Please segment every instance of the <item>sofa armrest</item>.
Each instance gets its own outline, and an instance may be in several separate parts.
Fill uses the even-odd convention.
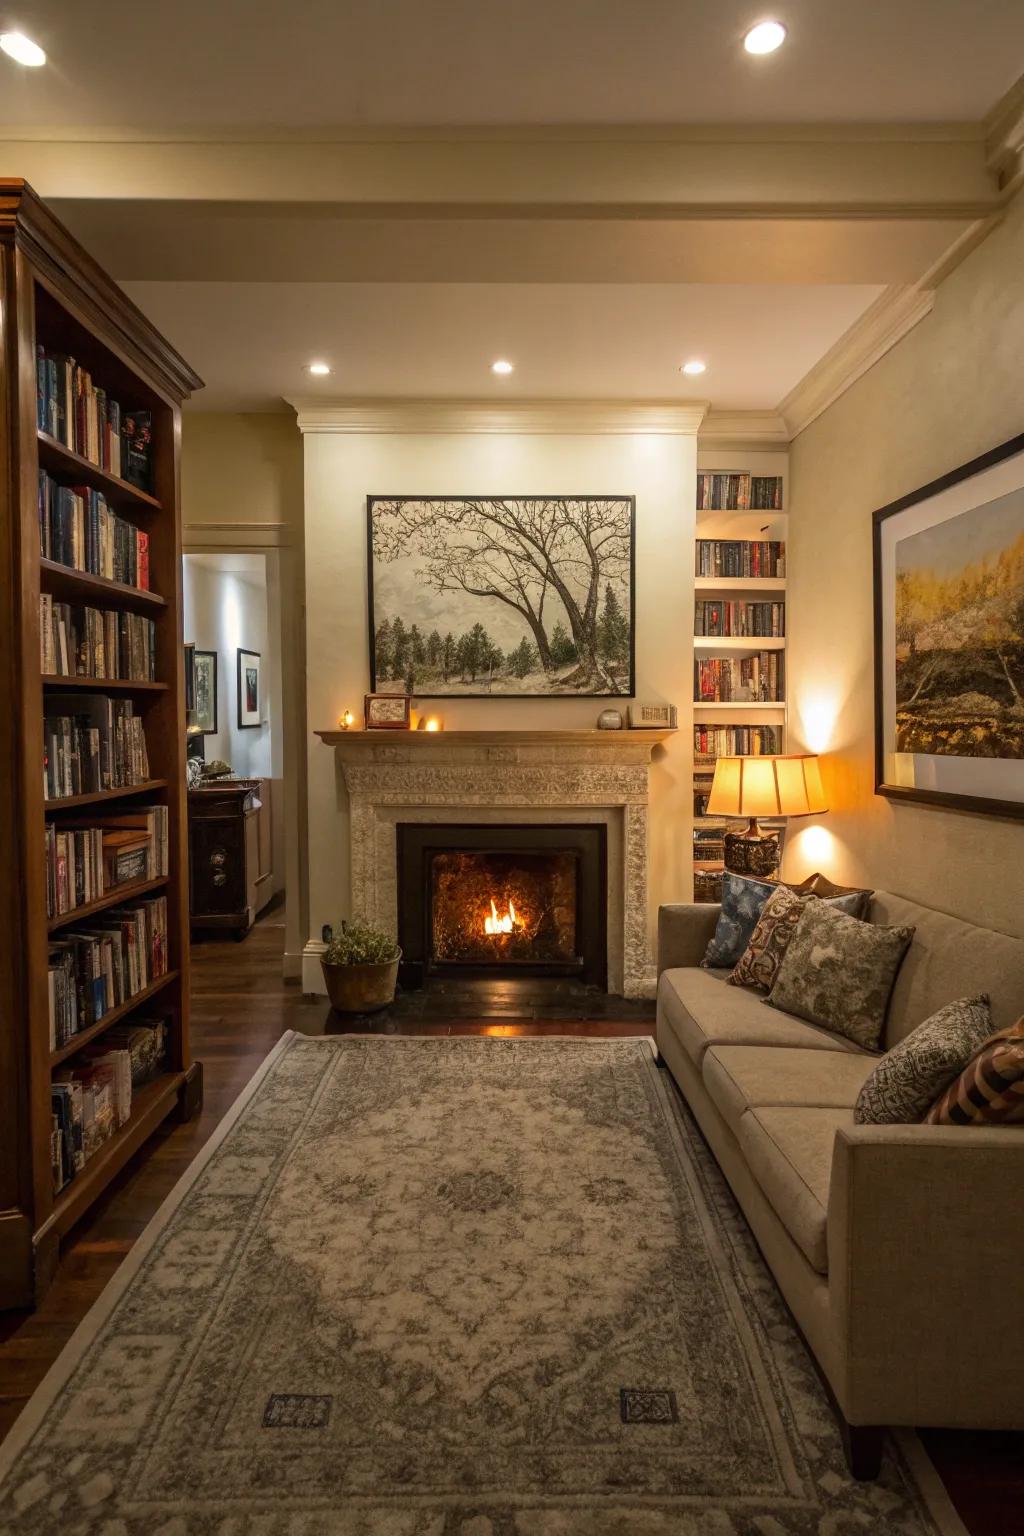
[[[827,1225],[830,1305],[840,1337],[843,1384],[835,1383],[844,1411],[852,1423],[1024,1427],[1024,1331],[1006,1324],[1024,1277],[1024,1230],[1019,1203],[1024,1180],[1024,1126],[957,1127],[912,1125],[842,1127],[834,1142]]]
[[[659,907],[657,968],[659,976],[664,969],[697,966],[702,959],[716,926],[720,909],[720,904],[676,904]]]

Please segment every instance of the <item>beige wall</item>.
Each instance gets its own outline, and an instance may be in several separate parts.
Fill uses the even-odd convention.
[[[894,803],[873,794],[872,585],[871,512],[1024,430],[1024,201],[1018,199],[1004,222],[940,287],[932,313],[798,438],[791,448],[791,505],[789,558],[791,739],[828,752],[826,778],[832,809],[816,827],[795,831],[787,850],[786,871],[797,876],[819,866],[840,879],[886,888],[1016,935],[1024,935],[1024,823]]]

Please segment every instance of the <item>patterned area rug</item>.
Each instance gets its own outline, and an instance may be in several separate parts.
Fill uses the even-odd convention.
[[[646,1041],[309,1038],[287,1036],[152,1224],[29,1405],[0,1458],[0,1532],[18,1536],[406,1536],[947,1536],[962,1531],[913,1436],[893,1448],[877,1484],[855,1484],[846,1473],[835,1425],[806,1354],[711,1157]]]

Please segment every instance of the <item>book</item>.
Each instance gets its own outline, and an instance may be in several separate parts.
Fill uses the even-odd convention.
[[[154,621],[144,616],[120,610],[103,610],[85,605],[74,605],[58,601],[50,593],[40,593],[40,665],[44,676],[78,676],[145,681],[156,681],[156,635]]]
[[[785,542],[773,540],[725,540],[697,539],[696,544],[696,559],[695,574],[700,577],[765,579],[785,576]]]
[[[101,492],[87,486],[67,486],[59,483],[44,469],[39,469],[37,513],[42,557],[81,571],[142,590],[149,590],[149,535],[113,510]]]
[[[781,702],[784,697],[784,654],[778,651],[760,651],[750,656],[736,657],[732,656],[720,657],[697,656],[694,660],[694,701],[700,703],[735,702]]]
[[[118,478],[127,478],[144,490],[149,486],[152,413],[147,410],[128,412],[71,356],[47,350],[43,344],[36,344],[36,404],[37,426],[68,448]],[[124,464],[133,454],[135,458],[133,473],[141,478],[134,479],[125,473]]]
[[[701,471],[697,477],[697,498],[696,505],[698,510],[768,510],[781,511],[783,503],[783,476],[759,475],[743,472],[727,472]]]
[[[694,759],[696,764],[713,764],[719,756],[737,756],[771,754],[780,754],[783,750],[781,725],[724,725],[696,724],[694,728]]]
[[[102,694],[75,696],[53,693],[47,699],[48,712],[44,720],[43,765],[45,798],[56,799],[137,785],[151,777],[143,725],[131,699],[114,699]]]
[[[706,599],[698,598],[695,603],[695,635],[705,637],[783,637],[785,633],[785,603],[740,600]]]

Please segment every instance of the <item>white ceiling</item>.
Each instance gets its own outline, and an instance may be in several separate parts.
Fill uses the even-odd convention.
[[[598,124],[978,121],[1013,82],[1024,57],[1024,4],[1015,0],[770,0],[767,13],[788,24],[789,40],[779,53],[757,60],[742,52],[743,33],[767,11],[756,0],[302,0],[176,0],[173,5],[107,0],[97,6],[75,0],[0,1],[0,23],[21,27],[46,48],[51,62],[44,70],[24,70],[0,56],[0,123],[6,126],[124,127],[141,130],[204,128],[313,129],[335,125]]]
[[[172,283],[126,283],[129,294],[207,381],[194,406],[203,410],[262,410],[280,408],[282,395],[437,396],[711,399],[718,408],[773,408],[881,292],[881,287],[865,285],[774,286],[686,284],[559,284]],[[708,372],[696,380],[679,375],[679,364],[694,355],[708,361]],[[328,380],[311,379],[303,370],[307,361],[323,357],[336,369]],[[499,356],[514,360],[516,373],[501,381],[490,373],[490,362]]]

